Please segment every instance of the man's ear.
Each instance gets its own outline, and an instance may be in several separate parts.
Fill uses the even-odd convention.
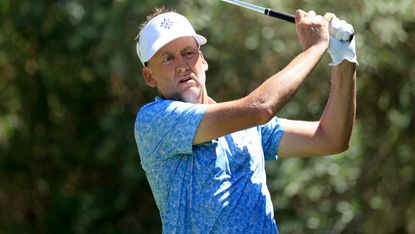
[[[200,52],[202,59],[202,67],[205,72],[208,70],[208,64],[204,57],[202,52]]]
[[[150,68],[146,67],[144,67],[142,71],[145,83],[149,86],[153,88],[155,88],[157,85],[157,83],[155,79],[154,79]]]

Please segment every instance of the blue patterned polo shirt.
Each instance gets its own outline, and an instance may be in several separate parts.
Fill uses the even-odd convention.
[[[186,103],[177,101],[165,100],[158,97],[155,101],[148,104],[141,108],[137,115],[135,126],[135,137],[139,152],[140,161],[150,185],[161,216],[163,233],[259,233],[278,233],[277,225],[274,218],[273,207],[266,183],[265,160],[276,160],[278,147],[283,132],[276,116],[267,124],[226,135],[210,142],[198,145],[191,145],[199,124],[208,105]]]

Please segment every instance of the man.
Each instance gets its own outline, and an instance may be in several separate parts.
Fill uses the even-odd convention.
[[[143,65],[143,74],[146,84],[158,90],[159,94],[155,101],[143,106],[138,113],[135,125],[135,135],[141,162],[160,212],[164,233],[278,233],[269,192],[266,183],[264,160],[276,160],[278,156],[312,156],[336,154],[348,148],[355,117],[356,56],[354,39],[350,42],[341,41],[353,32],[351,25],[339,20],[331,13],[321,16],[312,11],[296,10],[296,27],[298,38],[304,50],[283,69],[268,79],[250,94],[238,100],[221,103],[217,103],[209,97],[205,86],[208,64],[199,48],[206,43],[206,39],[196,33],[188,20],[182,15],[172,12],[157,12],[143,26],[137,38],[137,53]],[[278,119],[275,115],[291,98],[328,49],[332,59],[331,89],[328,103],[320,120],[312,122]]]

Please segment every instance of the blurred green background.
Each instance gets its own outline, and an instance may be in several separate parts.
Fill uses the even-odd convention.
[[[156,92],[146,86],[142,80],[140,63],[135,53],[135,38],[137,27],[156,5],[174,8],[189,18],[199,33],[206,36],[209,42],[202,49],[209,64],[207,85],[210,95],[219,102],[243,97],[269,76],[281,69],[301,51],[293,25],[226,4],[218,0],[147,1],[117,0],[88,1],[84,0],[36,1],[0,1],[0,233],[160,233],[161,229],[159,214],[143,171],[139,163],[133,131],[136,112],[144,104],[153,100]],[[356,30],[358,58],[358,110],[351,148],[341,155],[309,159],[282,159],[267,164],[268,183],[275,207],[275,214],[281,233],[415,233],[415,84],[415,5],[412,0],[363,0],[333,1],[315,0],[269,1],[251,0],[248,2],[292,13],[297,9],[314,10],[321,14],[330,11],[352,23]],[[329,92],[329,58],[327,54],[295,97],[278,116],[285,118],[315,120],[321,115]]]

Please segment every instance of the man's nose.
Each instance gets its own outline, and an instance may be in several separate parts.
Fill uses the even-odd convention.
[[[176,65],[176,71],[179,72],[185,72],[187,70],[189,66],[186,60],[181,56],[177,56]]]

